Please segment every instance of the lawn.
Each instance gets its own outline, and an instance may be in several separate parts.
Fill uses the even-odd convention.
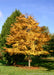
[[[39,68],[37,69],[30,69],[21,67],[9,66],[5,66],[5,62],[4,62],[0,60],[0,75],[54,75],[54,60],[45,59],[41,59],[41,60],[35,63],[30,64],[33,65],[33,64],[37,66],[38,63]],[[23,64],[23,63],[22,62],[22,64]]]
[[[7,66],[0,66],[0,75],[54,75],[54,70],[47,71],[47,69],[40,67],[40,69],[36,69],[32,70],[33,69],[29,70],[31,69],[24,69],[19,67]]]

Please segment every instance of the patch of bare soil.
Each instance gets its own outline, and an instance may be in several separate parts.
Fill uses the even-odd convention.
[[[31,66],[31,67],[19,65],[14,65],[17,67],[19,67],[23,69],[39,69],[39,67],[35,67]]]

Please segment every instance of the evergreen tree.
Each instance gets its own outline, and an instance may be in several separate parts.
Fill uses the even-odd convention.
[[[11,23],[12,24],[14,24],[16,20],[16,17],[19,16],[20,16],[21,12],[19,10],[15,10],[11,15],[12,16],[8,17],[6,21],[2,27],[1,35],[0,36],[0,43],[1,49],[4,45],[5,46],[6,41],[6,37],[9,33],[10,34]]]
[[[43,50],[46,50],[51,54],[49,55],[54,56],[54,33],[53,35],[51,34],[50,36],[51,38],[46,44],[43,48],[45,49]]]

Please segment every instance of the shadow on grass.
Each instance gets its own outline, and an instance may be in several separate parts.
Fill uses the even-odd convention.
[[[40,67],[44,67],[48,69],[47,71],[54,70],[54,60],[48,59],[35,58],[33,58],[31,63],[31,67],[32,66],[36,67],[34,66]],[[28,66],[28,62],[18,62],[17,64],[19,65]]]
[[[33,59],[33,62],[31,64],[34,66],[44,67],[48,69],[48,72],[50,70],[54,70],[54,60],[49,59],[45,59],[37,58],[38,59]]]

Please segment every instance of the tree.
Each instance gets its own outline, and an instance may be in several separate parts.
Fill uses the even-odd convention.
[[[42,33],[44,33],[48,34],[51,39],[50,35],[51,37],[49,30],[50,29],[46,26],[42,26],[41,29],[42,27]],[[50,55],[42,54],[41,53],[40,57],[46,57]],[[41,46],[45,49],[43,50],[48,50],[44,48],[46,48],[46,45],[48,41],[47,40],[46,44],[45,44]]]
[[[44,48],[44,50],[46,50],[51,54],[49,55],[54,56],[54,34],[52,34],[50,35],[51,39],[47,42],[46,41],[46,45],[42,48]]]
[[[49,28],[45,26],[42,26],[42,30],[43,32],[41,33],[49,33]]]
[[[11,47],[6,48],[8,47],[3,48],[6,50],[4,51],[10,53],[10,55],[17,54],[21,54],[28,55],[29,57],[29,61],[28,59],[29,63],[29,67],[30,67],[30,55],[38,55],[46,53],[47,55],[48,52],[43,50],[42,45],[46,43],[45,42],[49,40],[49,35],[46,33],[41,33],[43,32],[42,28],[37,25],[40,24],[36,21],[35,20],[33,17],[29,16],[21,15],[20,17],[16,17],[16,22],[13,24],[10,25],[12,26],[10,30],[10,36],[9,34],[6,40],[7,42],[6,43],[7,45],[11,45],[13,47],[9,48]]]
[[[11,33],[10,32],[11,24],[15,23],[16,19],[16,16],[20,16],[21,12],[19,10],[15,10],[10,16],[11,17],[8,17],[6,21],[2,27],[1,36],[0,42],[2,42],[0,44],[2,49],[5,45],[6,41],[6,39],[7,35]]]

